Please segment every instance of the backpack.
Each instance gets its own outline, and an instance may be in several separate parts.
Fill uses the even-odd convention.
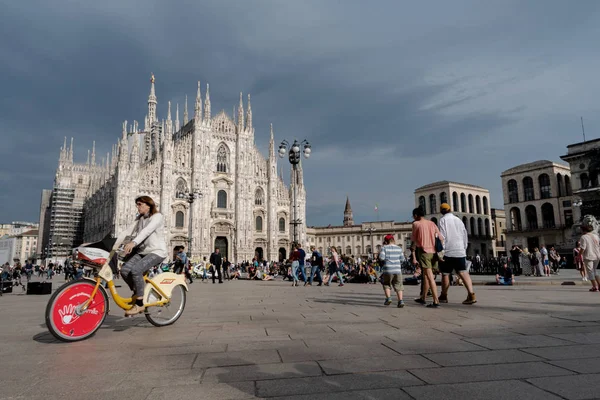
[[[536,265],[539,264],[539,261],[535,254],[532,254],[531,257],[531,263],[532,265]]]

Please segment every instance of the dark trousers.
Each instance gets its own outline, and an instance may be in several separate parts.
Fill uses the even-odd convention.
[[[230,280],[231,279],[229,273],[229,268],[225,267],[223,267],[223,271],[224,279]]]
[[[221,267],[222,266],[214,266],[214,270],[215,270],[212,275],[212,280],[214,284],[216,276],[214,275],[218,275],[218,278],[219,282],[222,282]]]

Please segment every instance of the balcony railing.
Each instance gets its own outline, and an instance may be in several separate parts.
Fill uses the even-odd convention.
[[[508,229],[508,233],[517,232],[531,232],[536,231],[555,230],[559,230],[567,228],[568,226],[561,224],[557,224],[546,222],[540,225],[536,224],[532,224],[531,226],[524,227],[522,226],[512,227]]]

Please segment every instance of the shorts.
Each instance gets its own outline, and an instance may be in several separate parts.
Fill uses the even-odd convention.
[[[421,267],[421,268],[428,269],[437,269],[438,265],[437,257],[434,258],[434,253],[425,253],[421,248],[417,248],[417,260]]]
[[[549,265],[549,260],[547,259],[544,260],[544,265],[547,266]]]
[[[503,277],[499,277],[499,279],[498,281],[500,285],[512,285],[513,281],[512,279],[507,279]]]
[[[443,262],[440,262],[440,271],[445,275],[450,275],[454,270],[456,273],[463,272],[467,271],[466,262],[466,257],[449,257],[445,256]]]
[[[385,289],[389,289],[393,288],[395,292],[399,292],[403,291],[403,281],[402,274],[387,274],[383,273],[381,280],[382,284]]]
[[[584,260],[584,264],[585,270],[587,274],[588,279],[591,281],[595,280],[596,277],[599,276],[597,268],[598,268],[599,260]]]

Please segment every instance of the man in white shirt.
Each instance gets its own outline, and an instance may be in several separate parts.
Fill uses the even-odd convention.
[[[468,234],[463,222],[451,212],[450,204],[444,203],[440,207],[440,211],[443,215],[439,222],[439,228],[441,235],[445,238],[444,247],[444,261],[440,263],[440,270],[443,274],[442,279],[442,291],[439,297],[439,301],[443,303],[448,303],[447,295],[450,284],[449,276],[453,270],[461,277],[468,292],[468,297],[462,304],[474,304],[477,300],[473,291],[472,282],[466,267],[466,251],[468,244]]]

